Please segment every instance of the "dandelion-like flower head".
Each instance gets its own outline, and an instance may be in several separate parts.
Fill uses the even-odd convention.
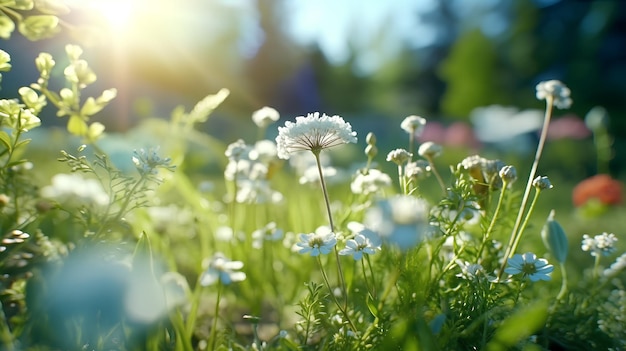
[[[539,260],[535,254],[529,252],[524,254],[516,254],[507,261],[508,265],[504,272],[512,275],[516,275],[521,273],[524,277],[528,277],[533,282],[541,280],[548,281],[551,279],[550,275],[554,268],[554,266],[549,264],[547,260],[542,258]]]
[[[401,128],[405,131],[410,134],[420,135],[424,128],[426,124],[426,120],[422,117],[414,115],[412,115],[405,118],[401,123]]]
[[[265,128],[275,122],[280,118],[280,114],[276,109],[269,107],[265,106],[260,109],[253,112],[252,117],[253,122],[260,128]]]
[[[554,104],[557,108],[561,109],[565,109],[569,108],[572,104],[572,100],[570,97],[571,91],[566,85],[561,82],[557,80],[551,80],[547,81],[541,82],[536,86],[536,95],[537,99],[541,100],[545,100],[550,95],[554,100]]]
[[[288,159],[291,153],[308,150],[317,153],[324,149],[347,143],[356,143],[357,137],[350,124],[337,115],[331,116],[324,114],[320,116],[319,112],[307,114],[307,117],[302,116],[296,117],[296,123],[287,121],[284,127],[278,127],[279,133],[276,139],[278,155],[279,158]]]

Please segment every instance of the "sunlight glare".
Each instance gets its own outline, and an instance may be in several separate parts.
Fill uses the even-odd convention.
[[[121,30],[126,28],[130,24],[133,15],[140,7],[140,0],[84,0],[80,2],[84,7],[96,13],[104,19],[112,30]]]

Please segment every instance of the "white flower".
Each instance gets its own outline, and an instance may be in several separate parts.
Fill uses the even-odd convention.
[[[552,189],[553,187],[548,177],[546,176],[537,176],[533,181],[532,183],[533,187],[534,187],[538,190]]]
[[[616,260],[609,268],[605,269],[604,274],[606,276],[611,276],[622,271],[625,267],[626,269],[626,253],[624,253],[616,259]]]
[[[537,99],[541,100],[545,100],[548,96],[552,96],[554,100],[554,104],[557,108],[561,109],[565,109],[569,108],[572,104],[572,100],[570,97],[571,91],[566,85],[561,82],[557,80],[551,80],[547,81],[541,82],[536,86],[536,95]]]
[[[252,234],[253,243],[252,244],[253,247],[259,249],[263,246],[263,241],[275,241],[282,240],[283,236],[283,230],[278,228],[277,227],[275,222],[271,222],[267,224],[267,225],[260,229],[255,230]]]
[[[200,285],[205,286],[213,285],[218,281],[225,285],[228,285],[233,282],[239,282],[246,279],[246,273],[238,271],[245,265],[240,261],[232,261],[227,258],[221,253],[218,252],[208,261],[206,269],[202,274],[200,278]]]
[[[435,143],[430,141],[428,141],[421,144],[418,150],[419,155],[428,159],[430,158],[434,158],[440,155],[442,151],[442,149],[441,145]]]
[[[378,250],[380,250],[381,242],[380,237],[374,232],[368,229],[360,223],[352,222],[348,229],[355,229],[356,233],[353,239],[346,240],[346,247],[339,252],[340,255],[352,255],[355,260],[360,260],[364,253],[370,255],[374,254]]]
[[[456,260],[457,264],[461,270],[461,273],[456,274],[457,277],[468,280],[476,280],[482,276],[487,277],[486,272],[481,264],[472,264],[466,261]]]
[[[604,232],[601,234],[597,235],[592,238],[589,235],[585,234],[582,241],[581,245],[582,251],[590,251],[591,256],[596,256],[600,255],[607,256],[614,252],[615,248],[614,246],[618,239],[613,233],[608,233]]]
[[[252,118],[253,122],[260,128],[265,128],[275,122],[280,118],[278,111],[273,108],[265,106],[258,110],[252,113]]]
[[[520,254],[516,254],[507,261],[508,265],[504,272],[508,274],[515,275],[522,273],[523,277],[527,277],[534,282],[541,280],[548,281],[551,279],[550,274],[553,271],[554,267],[548,263],[548,261],[544,259],[538,259],[535,254],[529,252],[522,255]]]
[[[404,168],[404,173],[405,177],[412,179],[424,179],[429,175],[431,171],[431,167],[428,161],[422,160],[415,160],[417,161],[407,163]]]
[[[346,179],[345,172],[341,171],[334,167],[330,166],[322,166],[322,171],[326,184],[330,185],[340,183]],[[299,184],[319,184],[320,180],[319,169],[318,171],[317,165],[312,165],[312,166],[303,171],[299,179]]]
[[[52,184],[43,188],[41,192],[43,197],[53,199],[62,203],[66,203],[80,205],[87,205],[104,206],[108,205],[110,199],[108,195],[97,180],[84,178],[80,175],[76,173],[70,174],[58,174],[52,177]]]
[[[224,155],[231,160],[237,161],[243,158],[248,158],[248,155],[251,149],[251,146],[247,145],[242,139],[238,139],[238,140],[228,145]]]
[[[302,116],[296,117],[296,123],[287,121],[284,127],[278,127],[279,133],[276,139],[279,158],[288,159],[291,153],[299,151],[307,150],[317,153],[324,149],[347,143],[356,143],[357,139],[356,132],[353,132],[350,124],[346,122],[339,115],[329,116],[324,114],[320,117],[319,112],[307,114],[307,117]]]
[[[318,256],[321,254],[328,254],[335,246],[337,242],[336,235],[330,231],[330,228],[324,227],[320,227],[315,233],[305,234],[299,234],[300,240],[296,245],[301,248],[298,252],[302,254],[308,253],[312,256]]]
[[[396,163],[397,165],[401,165],[409,160],[413,155],[413,154],[404,149],[399,148],[389,152],[386,158],[387,161]]]
[[[357,174],[351,184],[351,189],[352,193],[357,194],[362,194],[366,195],[378,192],[380,189],[391,186],[392,181],[389,175],[380,171],[376,169],[369,169],[367,173],[363,174],[361,171],[357,171]]]
[[[264,139],[256,142],[253,148],[249,153],[249,157],[251,160],[258,161],[264,163],[269,163],[275,160],[277,156],[277,149],[276,145],[274,141]]]
[[[509,184],[511,184],[517,180],[517,172],[515,167],[511,165],[507,165],[507,166],[502,167],[499,172],[499,175],[501,179]]]
[[[414,115],[406,117],[401,123],[401,128],[408,133],[418,136],[421,134],[426,123],[426,119],[422,117]]]
[[[396,245],[405,250],[414,247],[419,243],[428,235],[431,230],[429,222],[429,206],[426,201],[412,196],[397,195],[388,199],[380,201],[366,212],[364,223],[366,227],[370,228],[380,236],[384,240]]]

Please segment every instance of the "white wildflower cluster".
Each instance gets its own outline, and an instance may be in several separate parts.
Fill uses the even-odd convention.
[[[540,100],[544,100],[550,97],[554,100],[554,104],[557,108],[561,109],[565,109],[569,108],[572,104],[572,100],[570,97],[571,91],[566,85],[561,82],[557,80],[551,80],[547,81],[541,82],[536,86],[536,97]]]
[[[70,174],[58,174],[52,177],[52,184],[41,189],[41,195],[45,198],[51,199],[60,203],[64,206],[93,206],[100,207],[108,205],[110,200],[109,196],[104,190],[102,186],[96,179],[86,178],[76,173]]]
[[[432,229],[429,222],[429,206],[426,201],[412,196],[401,195],[397,195],[387,199],[378,201],[376,205],[366,211],[364,222],[365,226],[377,233],[383,240],[395,245],[404,250],[411,249],[423,241],[430,233]]]
[[[404,149],[400,148],[392,150],[388,153],[386,159],[388,162],[392,162],[400,166],[410,160],[413,155],[413,154]]]
[[[406,132],[415,136],[419,136],[422,132],[426,124],[426,119],[422,117],[413,115],[407,117],[401,122],[400,127]]]
[[[431,166],[429,162],[425,160],[417,160],[412,162],[407,163],[404,168],[404,176],[409,179],[413,180],[417,180],[426,178],[430,174],[431,170]]]
[[[276,157],[276,145],[270,140],[261,140],[250,146],[240,139],[228,146],[225,154],[229,161],[224,172],[225,179],[236,182],[237,190],[235,201],[242,203],[276,203],[282,201],[282,194],[272,189],[269,182],[271,168],[275,165]]]
[[[284,127],[278,127],[279,133],[276,139],[279,158],[288,159],[292,153],[306,150],[318,153],[323,149],[349,143],[356,143],[357,139],[356,134],[352,129],[351,124],[346,122],[338,115],[330,116],[323,114],[320,116],[319,111],[314,113],[309,113],[306,117],[302,116],[296,117],[296,123],[287,121]]]
[[[390,187],[392,182],[391,177],[385,173],[379,170],[375,169],[368,169],[366,173],[364,173],[360,170],[357,171],[355,177],[351,183],[351,189],[352,193],[357,194],[361,194],[366,195],[373,194],[377,193],[386,188]]]
[[[279,120],[280,116],[279,112],[275,109],[270,107],[265,106],[260,109],[253,112],[252,117],[253,122],[260,128],[264,129],[265,128]]]
[[[264,242],[268,241],[272,242],[282,240],[284,235],[283,229],[278,228],[275,222],[270,222],[262,228],[256,230],[252,232],[252,246],[257,249],[263,248]]]
[[[624,253],[616,259],[616,261],[608,268],[604,270],[604,275],[608,277],[610,277],[617,274],[626,268],[626,253]]]
[[[596,235],[593,238],[588,235],[587,234],[583,235],[583,239],[581,245],[581,250],[589,252],[593,256],[607,256],[614,252],[615,248],[614,246],[618,239],[613,233],[609,233],[603,232],[602,234]]]

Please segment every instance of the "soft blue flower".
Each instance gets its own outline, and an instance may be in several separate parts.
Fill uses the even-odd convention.
[[[548,281],[551,279],[550,274],[553,271],[554,267],[548,263],[547,259],[538,259],[535,254],[529,252],[522,255],[520,254],[516,254],[512,257],[508,259],[508,265],[504,272],[508,274],[515,275],[522,273],[523,277],[527,277],[534,282],[541,280]]]
[[[298,252],[302,254],[308,253],[312,256],[318,256],[321,254],[328,254],[335,246],[337,242],[336,235],[329,230],[319,228],[315,233],[305,234],[303,233],[299,235],[300,241],[296,245],[301,248]]]

